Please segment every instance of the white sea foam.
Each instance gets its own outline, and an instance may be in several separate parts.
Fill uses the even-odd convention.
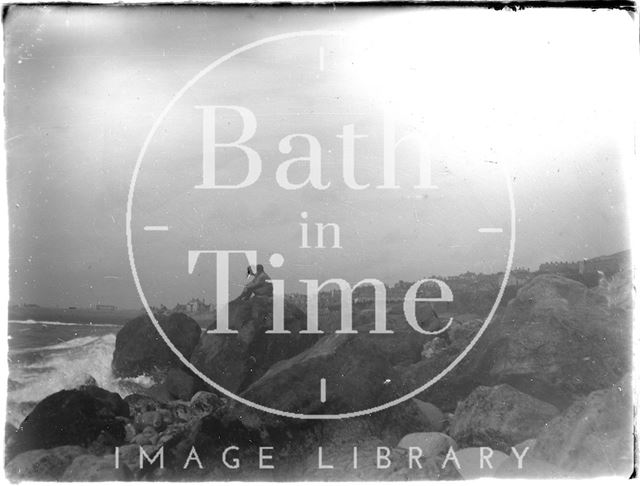
[[[37,362],[21,363],[17,360],[10,363],[10,379],[12,384],[8,393],[8,421],[17,426],[36,403],[47,396],[64,389],[73,389],[85,383],[91,376],[100,387],[125,396],[136,389],[147,388],[155,384],[151,377],[144,375],[133,378],[117,379],[111,374],[111,364],[116,338],[115,333],[99,336],[88,336],[72,339],[66,342],[43,347],[17,350],[10,354],[17,357],[23,352],[37,351],[43,355]]]
[[[26,320],[10,320],[7,322],[16,324],[37,325],[42,325],[69,326],[84,326],[107,327],[119,327],[119,324],[105,323],[75,323],[71,322],[49,321],[35,320],[30,319]]]

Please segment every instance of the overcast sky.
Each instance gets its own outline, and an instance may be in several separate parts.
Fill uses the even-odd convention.
[[[271,42],[242,53],[202,77],[175,105],[160,125],[141,164],[134,193],[132,217],[133,251],[142,287],[150,303],[172,305],[196,295],[213,299],[216,267],[210,259],[199,262],[193,275],[187,274],[187,250],[254,249],[272,277],[285,279],[288,291],[301,291],[300,279],[344,278],[352,282],[370,276],[390,283],[432,275],[504,271],[508,252],[510,211],[504,168],[509,172],[517,209],[515,265],[534,269],[544,261],[588,258],[628,248],[623,166],[633,155],[632,105],[627,94],[638,88],[632,64],[637,34],[629,14],[615,11],[543,10],[500,12],[478,9],[365,9],[211,8],[22,7],[11,9],[5,23],[6,139],[10,232],[10,289],[12,302],[87,306],[98,301],[125,307],[141,307],[129,266],[125,233],[126,200],[138,153],[152,125],[178,90],[216,59],[241,46],[277,34],[306,30],[346,31],[348,37],[314,35]],[[239,105],[256,114],[257,131],[248,144],[262,156],[261,178],[249,188],[233,190],[196,189],[202,177],[202,111],[198,105]],[[289,155],[278,150],[281,138],[298,133],[312,134],[321,144],[322,177],[330,189],[283,190],[275,181],[276,168],[288,159],[308,155],[308,143],[297,138]],[[416,131],[426,143],[436,190],[417,189],[419,149],[407,142],[396,153],[399,189],[382,190],[383,114],[394,117],[398,138]],[[301,249],[301,212],[308,221],[339,224],[342,249]],[[342,178],[342,126],[352,124],[363,138],[355,141],[356,181],[370,186],[362,191],[348,188]],[[219,178],[230,183],[244,179],[247,160],[237,148],[219,151]],[[218,118],[215,129],[220,141],[237,139],[243,127],[238,115]],[[232,260],[231,293],[239,293],[246,261]],[[295,163],[289,175],[294,182],[305,180],[305,163]],[[274,270],[266,263],[275,251],[285,256],[285,266]],[[169,232],[144,232],[144,225],[167,225]],[[478,233],[480,227],[501,227],[504,233]]]

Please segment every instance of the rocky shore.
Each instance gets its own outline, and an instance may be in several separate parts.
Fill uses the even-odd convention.
[[[540,275],[521,288],[458,366],[431,388],[395,407],[365,416],[338,420],[302,420],[258,412],[214,391],[180,363],[145,315],[129,321],[118,334],[112,363],[115,376],[135,376],[143,372],[155,377],[158,384],[142,394],[120,395],[98,388],[91,380],[77,389],[60,391],[42,400],[16,430],[6,429],[6,475],[12,480],[108,481],[117,480],[353,480],[448,479],[486,477],[588,477],[600,475],[630,475],[632,464],[631,320],[630,275],[621,274],[593,289],[558,275]],[[282,410],[306,414],[344,413],[375,406],[413,391],[441,371],[468,345],[482,324],[478,316],[459,316],[445,334],[433,337],[412,332],[401,316],[390,309],[387,321],[395,335],[345,334],[310,335],[297,333],[306,326],[306,314],[291,304],[285,305],[285,335],[268,335],[270,303],[257,299],[229,304],[230,327],[240,332],[236,335],[203,334],[197,322],[182,313],[158,318],[164,332],[182,355],[213,380],[244,398]],[[371,329],[373,314],[365,310],[354,317],[354,329]],[[329,401],[318,400],[318,382],[325,377]],[[441,326],[426,319],[424,326]]]

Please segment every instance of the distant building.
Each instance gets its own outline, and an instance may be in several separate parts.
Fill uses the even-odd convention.
[[[96,304],[95,309],[101,311],[113,311],[117,310],[117,306],[113,305],[100,304]]]
[[[193,298],[185,305],[186,309],[186,312],[193,314],[208,312],[210,309],[210,305],[206,305],[204,299],[199,299]]]
[[[545,262],[539,266],[539,273],[558,273],[562,274],[569,273],[579,273],[579,262],[571,262],[563,261],[561,262]]]
[[[590,259],[585,259],[579,262],[546,262],[539,266],[539,273],[555,273],[567,275],[573,275],[577,274],[582,275],[589,275],[601,272],[608,276],[610,276],[624,269],[630,268],[631,262],[631,257],[630,250],[626,250],[611,255],[601,256]]]

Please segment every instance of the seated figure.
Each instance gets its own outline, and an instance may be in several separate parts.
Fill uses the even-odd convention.
[[[265,272],[262,264],[258,264],[256,268],[257,269],[256,273],[250,272],[248,268],[248,274],[253,275],[253,279],[247,284],[239,298],[242,299],[249,299],[251,296],[272,298],[273,290],[273,286],[268,280],[270,279],[269,275]]]

